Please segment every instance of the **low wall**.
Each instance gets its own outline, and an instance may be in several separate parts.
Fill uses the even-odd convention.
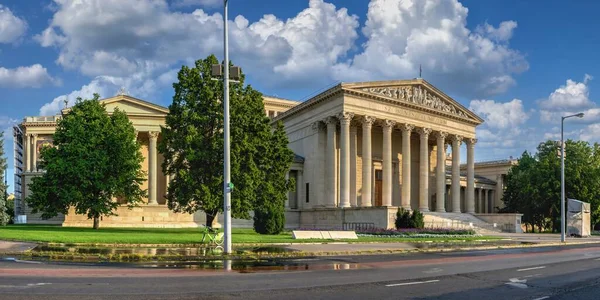
[[[478,218],[488,223],[492,224],[496,224],[496,228],[498,228],[506,232],[519,233],[523,232],[521,225],[521,220],[522,214],[510,213],[497,213],[495,214],[473,214]]]
[[[192,228],[200,226],[194,220],[194,215],[185,213],[177,213],[173,212],[163,205],[157,205],[155,206],[142,206],[131,209],[125,206],[118,207],[116,211],[117,216],[106,216],[101,218],[100,227],[113,227],[168,228]],[[93,219],[88,219],[86,215],[75,214],[74,208],[70,208],[62,225],[65,227],[92,227],[93,223]]]
[[[398,207],[353,207],[351,208],[317,208],[299,211],[299,228],[339,229],[353,229],[373,227],[380,228],[394,228],[395,218]]]

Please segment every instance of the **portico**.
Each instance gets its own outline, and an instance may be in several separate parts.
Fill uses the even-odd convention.
[[[274,119],[283,121],[290,141],[290,148],[297,154],[305,158],[303,169],[304,185],[310,189],[303,202],[304,209],[300,213],[301,226],[314,222],[319,223],[318,218],[306,217],[316,210],[323,219],[323,210],[356,209],[363,212],[365,208],[392,208],[401,207],[412,210],[446,212],[447,202],[452,213],[475,213],[480,204],[476,204],[474,162],[475,140],[475,127],[484,121],[421,78],[416,80],[355,83],[342,83],[287,111],[278,114]],[[467,159],[466,186],[461,189],[460,158],[460,148],[466,143]],[[448,185],[446,155],[448,145],[451,149],[450,180]]]

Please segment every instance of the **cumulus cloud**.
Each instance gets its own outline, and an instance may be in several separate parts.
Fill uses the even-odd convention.
[[[14,15],[10,9],[0,4],[0,43],[12,43],[18,41],[25,33],[27,29],[27,25],[26,21]]]
[[[232,60],[253,78],[259,78],[263,86],[269,88],[318,88],[334,81],[361,81],[414,78],[418,72],[419,64],[423,65],[425,78],[449,93],[464,96],[479,96],[500,93],[517,83],[513,76],[529,68],[524,56],[508,46],[518,23],[509,20],[502,22],[496,27],[485,23],[472,32],[466,26],[468,10],[456,0],[372,0],[369,5],[367,20],[362,31],[367,41],[354,57],[349,55],[358,45],[360,23],[357,16],[324,0],[309,0],[308,7],[286,21],[268,13],[252,24],[243,15],[235,16],[230,22],[230,50]],[[143,1],[131,0],[82,0],[78,1],[54,0],[54,14],[48,27],[34,37],[42,47],[57,47],[59,55],[55,61],[62,67],[79,71],[87,76],[146,77],[153,80],[178,66],[213,53],[220,55],[222,51],[222,15],[217,12],[211,14],[199,8],[190,13],[175,11],[175,7],[194,5],[214,5],[214,0],[178,0],[169,5],[166,0]]]
[[[472,33],[466,26],[468,10],[456,0],[433,1],[429,0],[372,0],[369,5],[367,20],[363,32],[367,39],[362,52],[349,61],[338,64],[334,67],[335,78],[351,81],[360,80],[415,78],[422,63],[424,72],[423,77],[445,90],[471,96],[482,96],[500,93],[505,91],[516,83],[512,75],[528,70],[528,64],[523,55],[509,47],[508,42],[517,26],[515,21],[502,22],[498,28],[487,24]]]
[[[7,88],[25,88],[29,87],[34,88],[38,88],[48,84],[60,85],[61,81],[49,75],[46,68],[39,64],[34,64],[34,65],[23,67],[19,67],[12,69],[8,69],[0,66],[0,87]]]
[[[556,111],[574,109],[582,109],[594,106],[594,103],[589,98],[589,92],[588,83],[592,78],[592,76],[585,74],[583,82],[577,82],[570,79],[566,80],[566,85],[562,85],[553,92],[550,95],[546,100],[540,102],[539,104],[542,109],[549,111]]]
[[[173,68],[175,64],[188,63],[212,53],[219,55],[222,51],[223,18],[220,13],[210,14],[199,8],[191,13],[171,11],[166,1],[102,0],[85,0],[79,1],[55,0],[57,8],[48,28],[34,37],[43,47],[56,47],[60,50],[56,63],[68,69],[78,69],[81,73],[91,76],[143,76],[156,77]],[[328,76],[328,68],[347,53],[358,36],[356,29],[359,25],[356,16],[350,16],[345,8],[338,9],[332,4],[319,0],[311,0],[307,8],[294,17],[284,21],[273,15],[266,15],[255,23],[251,23],[241,15],[230,21],[230,48],[232,60],[253,76],[260,77],[263,83],[304,85],[318,84]]]
[[[522,101],[518,99],[513,99],[512,101],[503,103],[497,102],[493,100],[472,100],[470,103],[469,109],[481,116],[483,116],[486,125],[491,128],[498,129],[515,128],[527,121],[529,116],[525,111]]]
[[[172,5],[176,7],[183,7],[196,6],[217,7],[222,5],[223,4],[223,0],[175,0]]]
[[[528,147],[527,143],[535,133],[531,128],[523,126],[529,118],[530,114],[525,111],[522,100],[514,99],[508,102],[498,102],[494,100],[472,100],[468,108],[484,119],[484,123],[476,129],[476,135],[479,140],[477,144],[479,154],[489,160],[504,158],[510,155],[520,154],[523,148]]]

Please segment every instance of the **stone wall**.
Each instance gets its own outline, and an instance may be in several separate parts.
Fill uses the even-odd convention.
[[[496,228],[498,228],[506,232],[511,232],[522,233],[523,231],[521,225],[521,220],[522,214],[510,213],[503,213],[501,214],[475,214],[476,217],[490,224],[496,224]]]
[[[353,207],[344,209],[336,208],[319,208],[310,210],[306,210],[299,212],[299,219],[300,221],[299,228],[339,229],[344,228],[344,226],[350,227],[355,226],[369,226],[379,228],[393,228],[398,207]]]
[[[112,216],[102,217],[100,223],[100,227],[133,227],[144,228],[148,227],[159,228],[187,228],[200,226],[194,220],[194,215],[183,213],[175,213],[171,211],[165,206],[158,205],[156,206],[150,206],[136,207],[130,210],[125,206],[118,207],[116,211],[117,216]],[[88,219],[86,215],[75,214],[73,207],[65,217],[63,227],[92,227],[93,223],[93,219]]]

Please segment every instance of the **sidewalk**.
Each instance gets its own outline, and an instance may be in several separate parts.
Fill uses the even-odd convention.
[[[4,241],[0,240],[0,254],[5,253],[24,252],[32,249],[36,247],[37,245],[36,243],[18,242]]]

